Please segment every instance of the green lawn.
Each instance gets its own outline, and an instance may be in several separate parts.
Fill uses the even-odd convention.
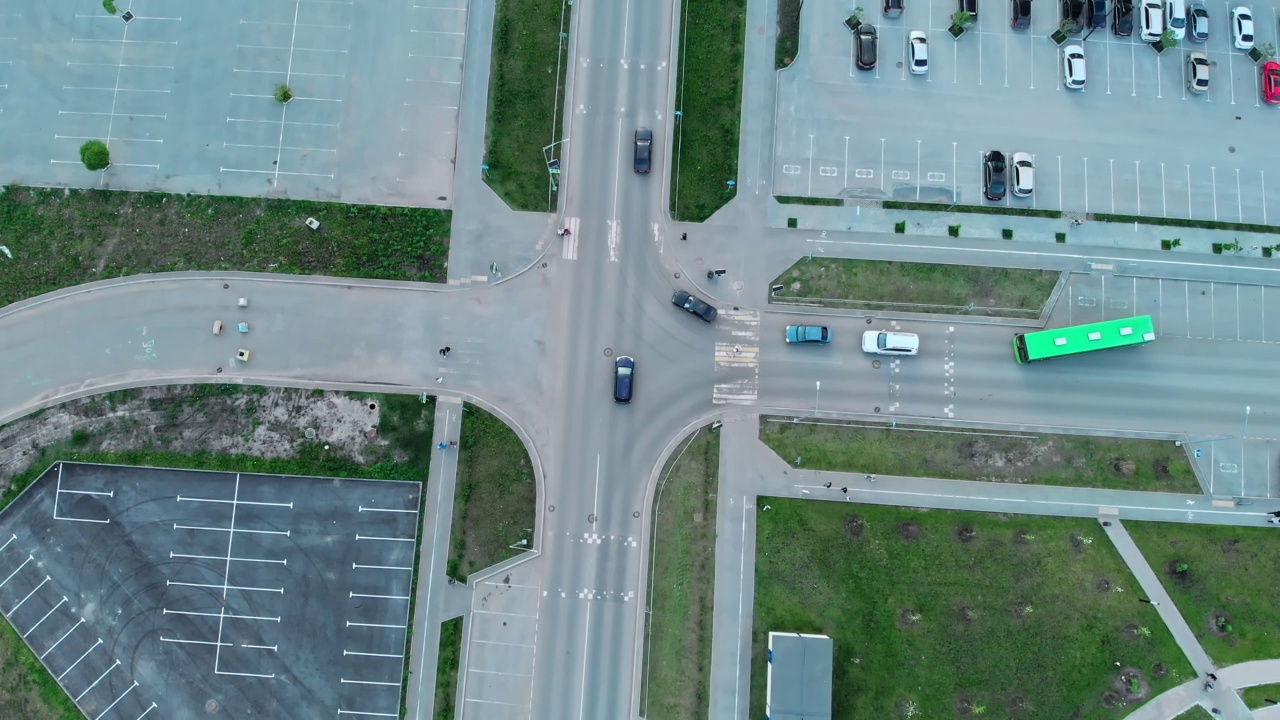
[[[1137,584],[1094,520],[993,515],[760,497],[772,510],[758,513],[750,716],[763,717],[767,631],[822,633],[834,638],[833,719],[846,720],[873,718],[1073,718],[1079,720],[1122,718],[1148,699],[1195,676],[1153,608],[1136,601]]]
[[[870,310],[892,310],[1028,318],[1037,318],[1058,281],[1060,273],[1053,271],[973,266],[808,257],[799,260],[772,282],[783,285],[783,290],[773,296],[772,301],[801,298],[807,303],[837,307]]]
[[[10,186],[0,196],[0,244],[8,248],[14,259],[0,256],[0,307],[53,290],[96,280],[150,272],[189,270],[236,270],[438,282],[445,280],[451,213],[446,211],[268,199],[91,190],[43,190]],[[316,232],[303,224],[311,216],[322,222]]]
[[[738,154],[745,29],[745,0],[684,0],[681,9],[681,28],[676,101],[676,110],[680,112],[671,126],[674,131],[671,212],[675,219],[688,222],[703,222],[735,196],[735,188],[726,184],[738,177]]]
[[[466,404],[460,440],[460,450],[451,534],[451,554],[448,570],[450,576],[464,582],[469,575],[523,552],[520,547],[510,547],[522,540],[531,541],[536,513],[536,488],[530,459],[523,444],[511,428],[496,417],[475,406]]]
[[[1246,705],[1251,709],[1255,709],[1280,703],[1280,684],[1269,684],[1245,688],[1241,694]]]
[[[556,209],[556,193],[552,191],[544,148],[563,138],[565,91],[565,78],[568,68],[568,36],[571,32],[572,4],[559,0],[497,0],[491,62],[485,156],[487,184],[514,209],[546,212]],[[561,157],[560,148],[556,148],[550,157]]]
[[[778,0],[777,15],[778,30],[775,47],[775,66],[779,69],[789,66],[799,53],[799,39],[800,11],[803,4],[802,0]]]
[[[441,625],[433,717],[436,720],[452,720],[455,716],[456,695],[461,648],[463,618],[456,618],[443,622]]]
[[[804,468],[844,472],[1083,487],[1187,493],[1202,492],[1183,450],[1169,441],[1044,434],[990,433],[921,426],[850,423],[835,421],[797,422],[770,416],[761,423],[761,439],[780,456],[792,464],[800,456]]]
[[[716,490],[718,482],[719,433],[703,428],[664,467],[663,480],[655,500],[654,546],[650,577],[651,604],[647,630],[645,687],[642,714],[649,720],[682,720],[705,716],[708,706],[716,514]]]
[[[1220,666],[1280,656],[1280,616],[1277,612],[1273,589],[1280,586],[1280,554],[1276,550],[1276,530],[1260,522],[1261,527],[1210,526],[1163,523],[1125,522],[1127,528],[1209,656]]]
[[[1199,705],[1190,708],[1177,716],[1174,720],[1216,720],[1216,717]]]

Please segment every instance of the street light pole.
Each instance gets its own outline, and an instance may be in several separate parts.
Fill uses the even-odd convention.
[[[818,409],[820,386],[820,381],[815,381],[815,406],[814,415],[816,416]]]

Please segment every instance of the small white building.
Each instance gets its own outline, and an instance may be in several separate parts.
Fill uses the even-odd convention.
[[[768,638],[768,663],[766,698],[766,720],[830,720],[832,711],[833,641],[827,636],[810,634],[770,632]]]

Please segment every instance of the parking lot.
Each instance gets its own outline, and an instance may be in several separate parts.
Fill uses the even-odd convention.
[[[0,40],[0,143],[6,159],[0,178],[4,183],[295,198],[441,207],[450,205],[467,12],[461,0],[443,0],[424,6],[402,3],[316,2],[312,0],[227,0],[213,4],[144,0],[118,4],[121,15],[107,14],[100,0],[62,0],[40,3],[0,0],[7,30]],[[80,162],[78,148],[92,138],[108,143],[112,166],[102,173],[90,173]],[[288,85],[293,98],[283,105],[273,95],[278,85]]]
[[[419,484],[150,469],[65,463],[54,466],[0,516],[0,610],[87,717],[95,719],[250,717],[310,719],[345,715],[395,717],[399,711],[420,493]]]
[[[1063,88],[1061,52],[1047,36],[1059,26],[1059,3],[1033,3],[1030,30],[1011,30],[1009,2],[984,2],[974,25],[956,41],[945,31],[956,8],[954,0],[908,0],[901,18],[885,19],[878,3],[869,3],[863,19],[877,27],[880,47],[875,71],[855,68],[853,35],[843,23],[849,6],[826,0],[805,4],[801,51],[793,66],[780,73],[773,176],[774,194],[983,204],[981,158],[986,150],[1031,152],[1036,164],[1036,190],[1030,198],[1007,197],[998,204],[1086,213],[1099,212],[1264,223],[1280,208],[1280,178],[1265,176],[1280,108],[1262,103],[1258,68],[1243,52],[1232,49],[1226,2],[1207,2],[1212,28],[1207,43],[1184,42],[1160,54],[1136,37],[1115,37],[1110,26],[1072,36],[1067,42],[1083,45],[1088,67],[1087,85],[1079,91]],[[911,75],[905,64],[908,31],[927,30],[931,62],[926,75]],[[1199,96],[1186,91],[1186,54],[1205,51],[1211,64],[1209,92]],[[1274,8],[1254,7],[1258,46],[1276,42],[1277,20]]]

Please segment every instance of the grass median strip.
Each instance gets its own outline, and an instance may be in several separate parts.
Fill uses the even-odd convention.
[[[882,208],[888,210],[894,209],[923,211],[928,212],[950,212],[976,214],[1004,215],[1049,218],[1063,218],[1063,212],[1059,210],[1051,210],[1015,207],[997,206],[951,205],[939,203],[888,200],[882,202]]]
[[[778,29],[775,47],[775,65],[778,70],[790,65],[797,56],[799,51],[799,35],[800,13],[804,0],[779,0],[777,11],[777,25]]]
[[[653,555],[650,576],[650,604],[647,630],[642,714],[649,720],[681,720],[705,716],[708,704],[714,575],[716,508],[716,490],[718,481],[719,433],[703,428],[664,467],[663,480],[655,499]]]
[[[559,157],[558,148],[544,152],[544,148],[563,139],[563,114],[568,38],[572,16],[570,4],[564,0],[497,0],[495,13],[485,150],[486,181],[513,209],[545,212],[554,209],[556,200],[547,164],[548,157]]]
[[[680,46],[676,100],[675,135],[673,146],[673,166],[674,186],[671,202],[672,215],[679,221],[698,222],[705,220],[734,197],[737,172],[745,29],[745,0],[684,0],[682,7]]]
[[[433,720],[453,720],[455,713],[456,697],[461,649],[463,618],[456,618],[442,623],[440,632]]]
[[[752,630],[751,717],[764,717],[767,632],[825,633],[834,643],[832,719],[981,717],[1121,719],[1149,699],[1196,676],[1153,607],[1136,601],[1138,586],[1095,520],[1011,516],[760,497],[756,506],[771,505],[771,511],[757,514],[755,621]]]
[[[987,432],[922,426],[873,424],[834,421],[798,422],[771,416],[761,423],[761,438],[774,452],[791,463],[798,456],[806,469],[948,479],[1182,493],[1202,492],[1183,450],[1166,441],[1069,435]]]
[[[1040,270],[829,258],[803,258],[773,280],[773,285],[783,285],[782,289],[771,297],[771,302],[789,302],[850,309],[889,310],[1029,318],[1038,317],[1059,279],[1061,273]]]
[[[0,197],[0,241],[14,257],[0,259],[0,306],[50,291],[96,280],[143,273],[188,270],[236,270],[440,282],[445,279],[451,213],[444,211],[266,199],[87,190],[44,190],[9,186]],[[304,223],[309,216],[321,222],[318,230],[309,229]]]
[[[491,566],[525,551],[532,539],[537,501],[532,465],[524,445],[513,430],[496,417],[473,405],[466,404],[460,440],[448,575],[464,582],[470,574]]]
[[[1267,684],[1245,688],[1242,692],[1242,698],[1248,708],[1255,709],[1280,704],[1280,684]]]
[[[1134,223],[1159,226],[1164,226],[1272,234],[1280,234],[1280,226],[1235,222],[1200,220],[1185,218],[1142,216],[1105,213],[1091,213],[1089,217],[1094,220],[1102,222],[1123,223]]]
[[[781,204],[789,204],[838,207],[843,206],[843,201],[839,198],[818,197],[796,196],[774,196],[774,199]]]

